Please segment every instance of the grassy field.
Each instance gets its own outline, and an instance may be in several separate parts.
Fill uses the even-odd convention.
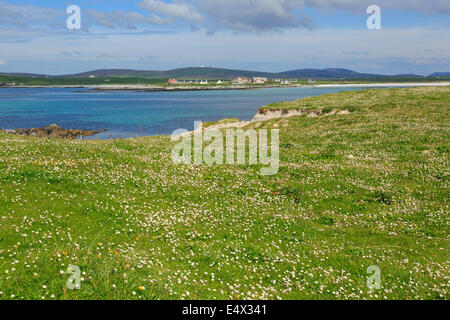
[[[306,108],[324,110],[323,116],[313,118],[303,117],[274,120],[250,126],[280,129],[280,172],[273,176],[260,176],[260,166],[230,165],[212,166],[174,165],[170,157],[173,144],[168,136],[108,141],[76,141],[32,138],[0,134],[0,299],[333,299],[449,299],[449,217],[450,87],[357,91],[310,98],[290,103],[273,104],[265,108]],[[79,265],[83,277],[80,290],[66,290],[68,264]],[[367,268],[375,264],[381,268],[381,290],[369,290]],[[348,110],[349,114],[332,114],[336,110]]]
[[[4,83],[15,82],[17,86],[22,84],[25,86],[41,85],[46,86],[62,86],[66,85],[70,86],[77,85],[84,86],[107,85],[117,84],[128,85],[136,85],[140,84],[153,85],[166,85],[168,80],[169,79],[157,79],[137,77],[108,77],[86,78],[54,78],[36,77],[4,76],[0,76],[0,83]]]

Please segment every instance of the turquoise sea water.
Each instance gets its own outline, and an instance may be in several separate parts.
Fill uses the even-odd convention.
[[[5,129],[40,127],[55,123],[63,127],[73,129],[89,129],[93,130],[106,129],[107,131],[96,136],[101,139],[170,134],[175,130],[181,128],[193,131],[194,121],[216,121],[223,118],[238,118],[242,120],[251,120],[261,106],[274,102],[285,100],[295,100],[299,98],[343,91],[358,90],[358,88],[305,88],[274,88],[254,90],[208,91],[182,92],[144,92],[122,91],[93,92],[86,89],[28,88],[0,88],[0,128]]]

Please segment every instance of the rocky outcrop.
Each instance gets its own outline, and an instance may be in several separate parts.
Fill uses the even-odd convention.
[[[65,138],[74,139],[80,137],[85,137],[94,135],[101,132],[103,132],[106,130],[97,130],[99,131],[92,130],[72,129],[68,129],[62,128],[55,124],[51,124],[51,125],[41,128],[21,129],[3,130],[4,134],[5,133],[30,136],[41,137]]]

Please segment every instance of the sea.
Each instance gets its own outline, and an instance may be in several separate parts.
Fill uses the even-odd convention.
[[[301,98],[345,91],[358,90],[368,88],[332,88],[310,87],[293,87],[289,88],[268,88],[253,90],[235,90],[142,92],[128,91],[95,91],[85,88],[0,88],[0,129],[34,128],[46,126],[54,123],[67,129],[107,130],[91,138],[102,139],[130,138],[140,136],[167,135],[178,129],[194,130],[194,121],[215,121],[225,118],[237,118],[241,120],[251,120],[261,106],[280,101],[292,101]]]

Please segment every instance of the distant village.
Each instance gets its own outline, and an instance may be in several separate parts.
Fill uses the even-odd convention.
[[[269,79],[265,77],[252,77],[252,78],[241,76],[243,77],[237,77],[233,80],[209,80],[205,79],[197,80],[186,80],[168,79],[168,85],[218,85],[216,86],[224,85],[248,85],[252,84],[256,85],[273,84],[288,85],[293,84],[297,84],[299,80],[297,79],[281,79],[279,78]],[[0,87],[15,86],[23,86],[23,83],[9,82],[0,83]],[[308,79],[307,82],[309,84],[315,84],[317,80],[313,79]],[[90,79],[94,79],[97,77],[91,74],[89,77]],[[103,79],[104,82],[110,82],[112,79]],[[47,76],[44,78],[48,78]]]
[[[280,83],[278,84],[285,85],[295,84],[299,81],[296,79],[283,79],[277,78],[273,79],[269,79],[265,77],[251,77],[253,78],[245,77],[237,77],[231,81],[223,80],[219,80],[209,81],[205,79],[203,80],[183,80],[169,79],[168,84],[171,85],[184,85],[189,84],[206,85],[210,84],[221,85],[230,84],[234,85],[257,84],[265,84],[269,82],[276,83]],[[308,84],[313,84],[317,82],[313,79],[308,79]]]

